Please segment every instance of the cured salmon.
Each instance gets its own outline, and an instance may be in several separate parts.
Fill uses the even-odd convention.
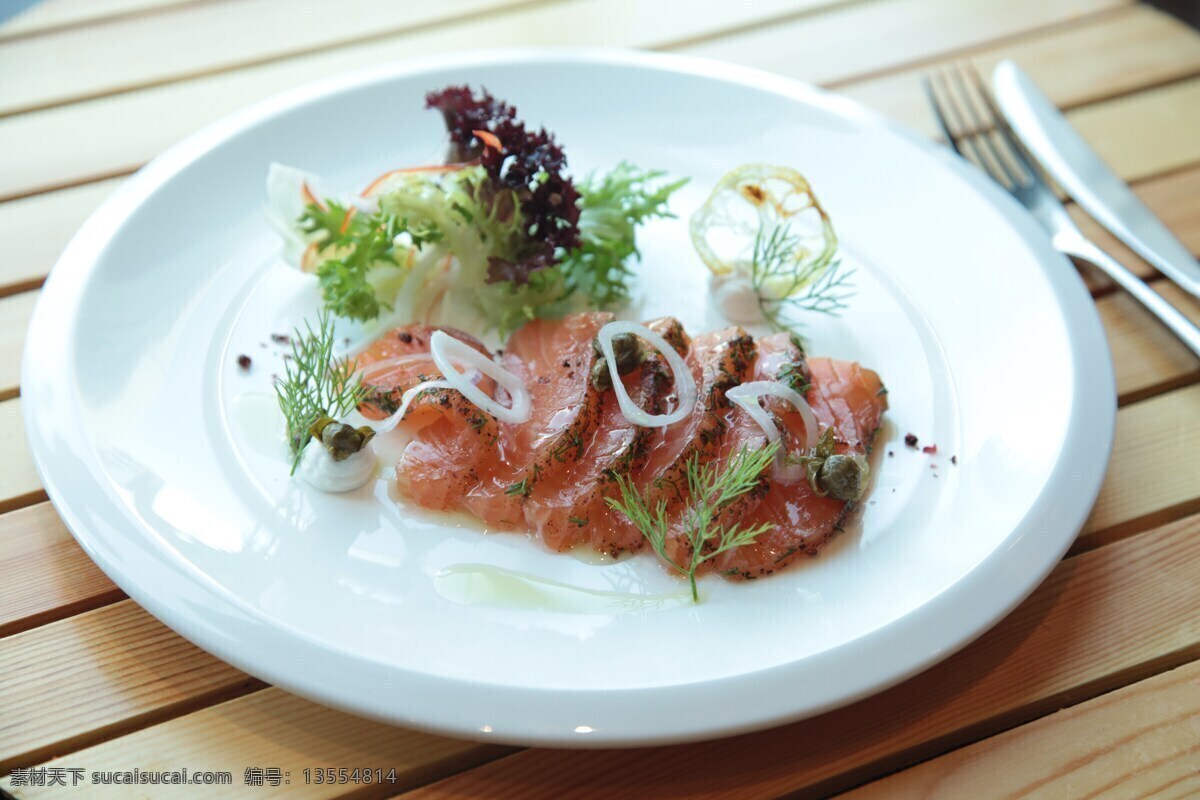
[[[888,402],[877,374],[855,363],[807,357],[797,340],[783,333],[756,339],[737,326],[689,338],[679,321],[667,317],[647,323],[682,356],[697,385],[697,401],[688,416],[670,426],[653,428],[634,425],[622,413],[612,388],[594,377],[607,368],[594,341],[612,315],[593,311],[556,320],[534,320],[517,331],[506,344],[499,363],[528,386],[533,416],[523,424],[500,422],[452,389],[428,389],[416,395],[401,425],[412,437],[395,469],[399,490],[423,508],[467,510],[493,529],[529,530],[556,552],[583,546],[614,556],[644,548],[645,536],[607,501],[618,496],[621,481],[633,486],[653,509],[662,505],[670,522],[663,554],[678,565],[690,563],[687,466],[707,463],[720,470],[741,450],[765,448],[768,440],[759,424],[724,395],[730,388],[749,381],[778,381],[800,392],[811,407],[821,432],[831,429],[836,454],[866,455]],[[753,489],[723,507],[718,524],[770,527],[751,543],[709,558],[702,567],[730,578],[752,579],[771,574],[802,554],[813,555],[841,526],[853,502],[827,496],[809,480],[768,468]],[[362,381],[368,390],[363,412],[376,416],[394,412],[404,391],[439,375],[428,352],[429,326],[408,326],[392,332],[359,356]],[[654,415],[673,412],[680,404],[670,369],[661,354],[642,342],[635,365],[620,378],[635,405]],[[789,404],[768,396],[761,404],[777,423],[784,453],[802,453],[808,434],[801,413]],[[503,404],[505,391],[481,375],[476,384]],[[485,345],[461,332],[444,330],[485,355]]]

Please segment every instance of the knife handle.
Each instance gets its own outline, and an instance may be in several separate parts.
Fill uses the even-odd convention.
[[[1093,265],[1104,272],[1155,316],[1191,350],[1200,359],[1200,328],[1132,272],[1088,240],[1080,236],[1056,237],[1055,246],[1060,252]]]

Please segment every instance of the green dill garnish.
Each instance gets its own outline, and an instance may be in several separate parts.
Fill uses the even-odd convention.
[[[791,314],[798,310],[834,314],[847,307],[845,302],[853,294],[849,279],[853,273],[842,268],[842,262],[836,258],[837,242],[830,226],[822,250],[814,255],[804,245],[804,238],[793,233],[790,225],[786,223],[769,228],[764,222],[756,233],[751,264],[751,284],[757,296],[761,312],[769,324],[777,330],[792,330]],[[823,222],[828,226],[828,220],[822,212]]]
[[[354,207],[344,207],[333,201],[326,201],[324,208],[316,204],[309,204],[299,221],[300,227],[306,234],[314,235],[324,257],[316,271],[326,308],[338,316],[364,321],[373,319],[390,306],[377,298],[375,287],[367,280],[368,272],[382,265],[398,266],[397,251],[407,252],[409,245],[418,248],[443,239],[441,231],[431,224],[420,226],[410,225],[408,219],[381,212],[370,214],[358,212]],[[408,234],[408,241],[398,244],[397,239],[403,232]]]
[[[773,462],[779,443],[773,443],[760,450],[751,450],[743,445],[719,472],[711,462],[701,465],[699,454],[690,458],[686,466],[689,502],[682,512],[684,535],[691,549],[690,560],[686,567],[676,564],[666,553],[669,524],[666,499],[660,499],[652,511],[646,500],[627,477],[618,476],[621,499],[605,498],[608,505],[626,516],[668,564],[689,579],[693,601],[699,602],[695,573],[702,563],[729,550],[753,543],[759,536],[773,528],[772,523],[762,523],[749,527],[738,525],[722,528],[715,523],[722,512],[736,499],[757,487],[763,472]]]
[[[333,358],[334,327],[332,315],[322,310],[315,330],[306,319],[303,332],[296,328],[291,339],[291,359],[285,359],[285,375],[275,383],[279,404],[286,420],[288,445],[293,458],[291,471],[294,475],[304,448],[312,437],[310,427],[323,418],[344,416],[357,407],[365,397],[366,391],[356,376],[356,363],[346,358]]]
[[[510,485],[505,489],[505,494],[511,497],[515,496],[524,497],[528,496],[532,488],[527,477],[518,482]]]
[[[569,516],[568,521],[578,526],[578,527],[582,527],[586,525],[588,521],[586,518],[582,518],[573,516]]]

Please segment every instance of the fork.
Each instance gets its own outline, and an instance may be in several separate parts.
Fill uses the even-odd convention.
[[[1052,247],[1074,260],[1091,264],[1104,272],[1152,313],[1196,355],[1200,358],[1200,329],[1137,276],[1086,238],[1071,218],[1039,167],[1003,117],[973,66],[969,65],[944,72],[925,75],[924,87],[935,115],[946,138],[959,155],[974,163],[1018,200],[1050,234]]]

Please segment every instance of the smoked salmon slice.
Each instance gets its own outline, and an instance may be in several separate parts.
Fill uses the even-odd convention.
[[[622,414],[611,386],[593,380],[593,369],[607,369],[594,344],[597,332],[613,317],[607,313],[589,312],[556,320],[534,320],[515,332],[505,347],[499,363],[528,386],[533,417],[522,424],[501,423],[451,389],[428,390],[416,397],[402,425],[412,438],[396,467],[398,489],[421,507],[466,510],[494,529],[530,530],[557,552],[583,545],[614,556],[644,548],[643,534],[609,504],[623,480],[636,488],[652,509],[662,502],[671,520],[665,555],[680,565],[689,561],[687,464],[712,464],[719,469],[741,450],[765,448],[767,440],[761,426],[724,396],[729,389],[747,381],[778,381],[799,391],[810,404],[821,432],[832,428],[836,453],[866,455],[887,406],[879,375],[854,363],[806,356],[798,340],[781,333],[756,340],[738,326],[689,338],[677,320],[666,318],[648,323],[680,353],[697,384],[697,402],[688,417],[662,429],[634,425]],[[753,579],[773,573],[802,554],[814,554],[841,526],[853,503],[823,495],[806,481],[769,468],[754,489],[723,509],[720,524],[771,525],[756,541],[705,561],[704,568],[731,578]],[[429,327],[412,325],[393,332],[358,356],[364,382],[370,389],[363,413],[383,414],[395,409],[403,392],[422,381],[441,377],[428,354]],[[670,413],[679,404],[671,373],[663,358],[643,343],[637,363],[621,380],[635,404],[650,414]],[[783,401],[767,397],[762,403],[781,431],[785,452],[800,453],[808,436],[801,413]],[[478,384],[503,404],[505,391],[483,377]],[[471,336],[446,330],[484,354],[489,351]]]

